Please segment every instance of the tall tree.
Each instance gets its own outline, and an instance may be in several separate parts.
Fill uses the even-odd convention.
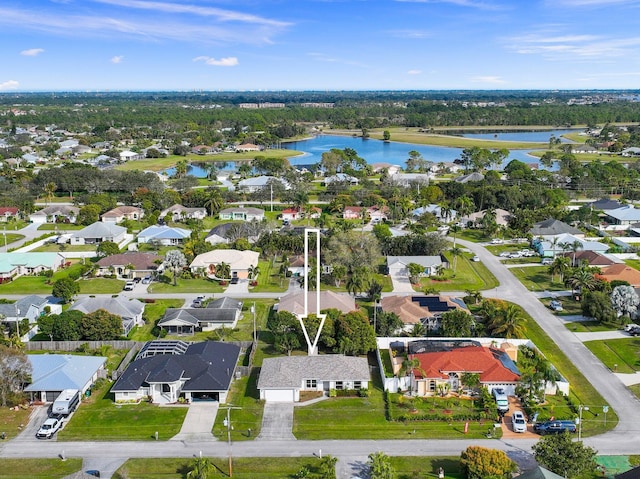
[[[23,386],[29,383],[32,370],[32,366],[27,357],[23,352],[18,349],[8,347],[0,344],[0,404],[2,407],[11,406],[23,401],[21,395]]]
[[[446,312],[442,314],[441,325],[443,335],[447,337],[470,337],[475,326],[474,317],[462,310],[455,309]]]
[[[369,477],[372,479],[396,479],[396,472],[391,463],[389,456],[388,456],[382,452],[377,452],[369,454],[367,463],[370,471]]]
[[[99,341],[114,340],[119,338],[123,335],[122,318],[103,309],[100,309],[94,312],[84,315],[80,321],[80,326],[83,339],[94,341]]]
[[[72,279],[68,277],[64,277],[59,279],[54,282],[52,289],[52,295],[56,297],[61,299],[65,303],[70,302],[72,298],[80,292],[80,288],[79,284]]]
[[[512,474],[517,468],[516,463],[511,460],[504,451],[486,448],[478,446],[470,446],[461,454],[460,461],[460,466],[467,479],[505,479],[510,478]]]
[[[187,264],[187,260],[184,254],[179,250],[170,250],[166,253],[164,262],[166,267],[173,272],[173,285],[176,286],[177,284],[177,276]]]
[[[560,434],[543,436],[532,448],[535,460],[549,470],[557,474],[570,479],[578,477],[586,477],[586,474],[593,474],[596,469],[596,464],[595,459],[598,452],[590,447],[586,446],[581,442],[574,442],[569,433],[567,432]]]

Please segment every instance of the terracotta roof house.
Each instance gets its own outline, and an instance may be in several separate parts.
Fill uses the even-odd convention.
[[[60,253],[50,252],[30,252],[24,253],[12,252],[10,253],[0,253],[0,283],[8,282],[18,277],[26,275],[36,275],[43,271],[56,271],[65,264],[65,259]]]
[[[240,352],[240,346],[225,342],[204,341],[190,344],[185,351],[174,351],[168,354],[158,354],[134,360],[127,368],[110,390],[115,394],[115,402],[139,402],[148,398],[153,403],[159,404],[176,403],[180,397],[188,401],[209,401],[226,402],[229,388],[233,379]]]
[[[298,402],[300,398],[300,391],[307,391],[322,392],[327,396],[330,390],[367,389],[370,379],[369,366],[366,358],[327,354],[327,355],[293,356],[270,358],[264,358],[257,386],[260,391],[260,399],[270,402]]]
[[[337,309],[343,313],[347,313],[359,309],[356,305],[355,300],[352,296],[346,293],[338,293],[327,290],[325,291],[320,291],[320,310]],[[301,291],[288,294],[282,297],[279,302],[274,308],[278,311],[286,311],[298,315],[304,314],[304,292]],[[308,314],[317,314],[316,306],[315,293],[311,294],[308,300]]]
[[[0,207],[0,222],[7,222],[12,219],[16,219],[19,218],[19,208],[15,207]]]
[[[141,208],[133,206],[119,206],[109,211],[108,211],[101,216],[101,222],[119,223],[125,220],[137,220],[141,219],[144,215],[144,210]]]
[[[633,287],[640,287],[640,271],[637,270],[623,263],[619,263],[601,268],[601,272],[595,275],[596,279],[601,279],[610,282],[615,280],[626,281]]]
[[[584,262],[585,262],[590,266],[594,266],[603,267],[612,265],[617,263],[614,260],[603,254],[596,251],[586,250],[580,250],[575,253],[571,252],[564,252],[560,255],[570,258],[572,262],[575,255],[575,266],[577,266]]]
[[[423,324],[427,331],[436,331],[440,329],[441,318],[442,314],[448,311],[459,309],[469,313],[469,309],[461,298],[451,297],[439,295],[417,295],[415,296],[387,296],[381,299],[381,309],[386,312],[392,312],[398,315],[404,324],[404,329],[409,330],[416,324]]]
[[[201,254],[195,257],[189,267],[193,273],[203,272],[207,275],[215,278],[215,272],[216,266],[223,262],[230,265],[231,274],[231,278],[240,278],[244,279],[248,278],[248,272],[250,267],[258,265],[259,257],[259,253],[254,251],[247,250],[243,251],[232,249],[218,249]],[[229,278],[216,278],[219,279],[231,279]]]
[[[92,297],[82,297],[75,302],[68,310],[78,310],[85,314],[89,314],[102,309],[107,311],[122,318],[123,330],[123,335],[126,336],[137,325],[144,326],[144,321],[142,316],[146,305],[137,299],[127,299],[119,297],[112,298]]]
[[[209,331],[223,327],[231,328],[235,328],[242,315],[243,302],[226,297],[223,297],[208,303],[206,308],[167,308],[163,317],[158,323],[159,327],[171,334],[193,334],[196,330],[201,331]]]
[[[153,253],[137,252],[127,252],[109,256],[102,258],[96,263],[98,267],[97,275],[99,276],[112,274],[129,279],[138,277],[141,278],[153,274],[162,269],[162,257]],[[133,271],[126,267],[130,265],[134,266]]]
[[[120,245],[126,238],[127,229],[125,227],[119,226],[113,223],[108,223],[96,222],[78,231],[71,233],[70,242],[73,245],[96,244],[106,241],[110,241]]]
[[[463,373],[479,373],[481,385],[486,386],[491,390],[496,387],[503,387],[508,394],[512,394],[521,375],[516,365],[506,352],[500,349],[488,348],[481,346],[468,346],[445,351],[428,352],[410,355],[411,359],[416,359],[421,363],[419,367],[413,370],[414,383],[411,389],[421,396],[428,396],[437,394],[438,388],[444,386],[450,391],[458,391],[461,386],[460,378]]]
[[[182,221],[188,219],[198,219],[203,220],[207,215],[206,208],[200,207],[189,208],[179,204],[175,204],[170,207],[160,212],[160,217],[163,218],[170,214],[173,222]]]
[[[52,205],[44,208],[29,215],[30,222],[35,223],[75,223],[80,208],[74,206],[60,205]]]
[[[137,235],[137,243],[149,243],[156,242],[161,245],[166,246],[177,245],[181,244],[191,236],[191,230],[163,225],[154,225],[146,228]]]
[[[248,143],[244,143],[246,144],[241,144],[236,146],[235,149],[236,152],[260,151],[261,151],[261,147],[257,145]]]
[[[293,208],[285,208],[281,213],[281,219],[284,221],[293,221],[306,218],[307,215],[303,209],[298,207]],[[312,207],[310,212],[308,216],[309,218],[319,218],[322,212],[320,208],[316,207]]]
[[[551,218],[548,219],[534,224],[534,225],[530,232],[534,237],[542,237],[545,239],[563,234],[567,234],[584,237],[584,233],[578,229],[571,226],[561,221]]]
[[[265,211],[261,209],[257,208],[247,207],[232,207],[230,208],[225,208],[219,212],[219,219],[222,220],[253,221],[253,220],[262,221],[265,216]]]

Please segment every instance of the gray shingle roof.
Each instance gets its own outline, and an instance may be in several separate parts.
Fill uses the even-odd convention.
[[[140,301],[136,299],[128,300],[129,299],[117,298],[83,297],[76,301],[70,310],[78,310],[86,314],[92,313],[100,309],[104,309],[110,313],[126,318],[130,318],[141,314],[144,310],[145,305]]]
[[[582,234],[581,231],[561,221],[551,218],[537,223],[531,228],[531,233],[535,236],[552,236],[565,233],[570,234]]]
[[[325,381],[333,380],[340,381],[369,381],[370,376],[367,358],[352,357],[333,354],[326,355],[297,356],[270,358],[264,359],[258,382],[258,389],[281,388],[300,388],[304,379],[315,379]]]

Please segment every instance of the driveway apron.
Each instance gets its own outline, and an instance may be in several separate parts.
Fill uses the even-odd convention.
[[[218,402],[201,401],[203,402],[193,402],[187,407],[189,408],[181,429],[179,433],[171,439],[172,441],[179,440],[215,440],[212,431],[218,410],[219,406]]]
[[[268,440],[272,441],[283,440],[296,440],[292,432],[293,422],[293,415],[294,407],[293,403],[270,403],[266,402],[264,408],[261,431],[257,438],[259,440]]]

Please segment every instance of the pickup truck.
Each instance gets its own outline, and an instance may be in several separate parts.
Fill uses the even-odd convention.
[[[51,439],[55,433],[59,430],[62,424],[62,420],[55,418],[48,418],[42,425],[36,434],[37,438]]]
[[[533,428],[536,433],[543,434],[559,434],[567,431],[571,433],[575,433],[577,429],[576,425],[573,421],[569,420],[555,420],[553,421],[549,421],[542,423],[536,423]]]

